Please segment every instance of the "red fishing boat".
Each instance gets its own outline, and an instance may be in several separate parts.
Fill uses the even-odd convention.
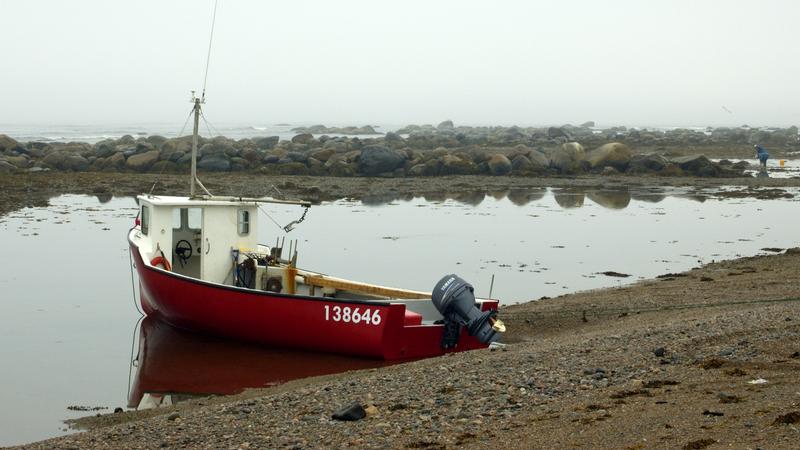
[[[277,238],[274,246],[257,243],[259,210],[264,204],[294,204],[306,209],[302,217],[283,228],[286,233],[302,220],[311,204],[307,202],[266,198],[238,198],[213,196],[201,183],[196,173],[197,134],[202,98],[193,98],[194,130],[189,197],[138,195],[139,214],[128,238],[139,279],[141,304],[146,314],[156,315],[174,326],[274,346],[386,359],[420,358],[485,347],[498,339],[505,326],[496,318],[498,300],[474,298],[472,286],[455,275],[447,275],[429,292],[393,288],[338,278],[297,267],[297,245],[290,242],[288,252]]]

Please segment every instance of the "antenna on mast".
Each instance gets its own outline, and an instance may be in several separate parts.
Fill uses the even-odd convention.
[[[192,144],[191,166],[190,195],[192,198],[196,196],[195,189],[195,184],[199,185],[206,194],[210,196],[210,192],[205,188],[198,178],[196,169],[197,151],[199,135],[199,121],[201,114],[201,105],[205,103],[205,95],[211,52],[218,0],[215,0],[209,41],[207,55],[207,60],[204,77],[202,92],[199,98],[196,95],[196,91],[192,90],[192,97],[194,121]]]

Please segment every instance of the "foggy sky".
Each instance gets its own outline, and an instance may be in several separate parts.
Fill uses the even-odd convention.
[[[462,1],[287,1],[219,0],[208,81],[206,115],[214,123],[273,124],[279,122],[309,122],[330,124],[435,123],[450,118],[458,124],[546,125],[595,121],[600,125],[676,126],[695,125],[800,125],[799,1],[742,1]],[[188,113],[190,90],[201,90],[214,1],[0,0],[0,124],[182,123]]]

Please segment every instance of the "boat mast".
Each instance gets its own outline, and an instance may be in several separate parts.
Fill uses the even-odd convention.
[[[202,99],[195,96],[192,90],[192,100],[194,104],[193,108],[194,120],[192,143],[190,186],[190,197],[195,197],[195,186],[197,179],[196,166],[198,145],[199,123]]]

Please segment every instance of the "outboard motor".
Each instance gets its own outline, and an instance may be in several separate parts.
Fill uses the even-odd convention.
[[[445,319],[445,330],[442,341],[442,347],[446,349],[452,348],[457,344],[462,324],[465,325],[469,334],[475,337],[482,343],[487,344],[499,340],[498,332],[506,331],[502,322],[496,319],[497,311],[487,311],[483,312],[476,306],[473,286],[454,274],[443,277],[435,286],[432,293],[432,302]]]

